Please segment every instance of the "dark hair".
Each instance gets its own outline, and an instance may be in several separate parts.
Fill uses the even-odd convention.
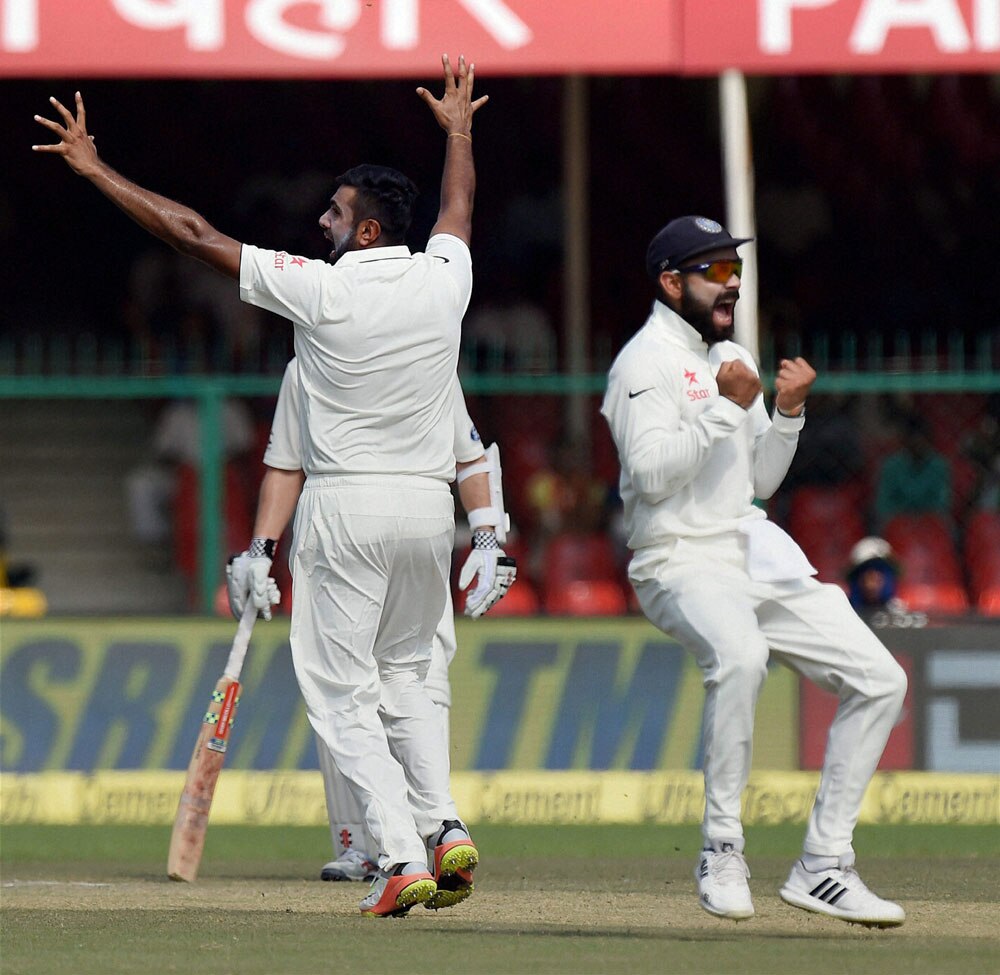
[[[335,185],[353,187],[357,192],[358,202],[356,216],[357,221],[371,218],[377,220],[388,244],[401,244],[412,220],[412,207],[418,191],[414,183],[402,173],[392,168],[369,164],[363,164],[352,168],[336,178]]]

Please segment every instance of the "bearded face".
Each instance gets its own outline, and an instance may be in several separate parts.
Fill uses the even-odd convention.
[[[721,341],[731,340],[734,335],[734,315],[735,305],[739,297],[739,288],[724,288],[720,291],[720,286],[711,286],[717,294],[705,293],[706,281],[690,282],[685,281],[682,285],[679,314],[698,332],[709,346]]]

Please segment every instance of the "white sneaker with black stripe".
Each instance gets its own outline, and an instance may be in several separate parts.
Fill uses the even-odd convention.
[[[712,848],[702,850],[695,872],[699,895],[699,904],[705,911],[718,917],[741,920],[753,917],[755,913],[748,884],[750,872],[742,853],[733,842],[713,842]]]
[[[900,905],[879,897],[869,890],[855,870],[853,864],[853,854],[840,858],[839,866],[813,871],[807,870],[801,859],[795,863],[785,884],[779,891],[781,898],[790,905],[812,912],[826,915],[848,922],[870,927],[887,928],[901,925],[905,919],[905,912]]]

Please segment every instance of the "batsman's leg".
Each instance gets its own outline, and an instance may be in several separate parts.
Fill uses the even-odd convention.
[[[377,871],[377,847],[364,821],[364,813],[350,789],[349,785],[337,768],[332,756],[322,739],[317,735],[316,744],[319,765],[323,780],[332,841],[333,859],[325,864],[321,871],[321,879],[329,881],[372,881]]]

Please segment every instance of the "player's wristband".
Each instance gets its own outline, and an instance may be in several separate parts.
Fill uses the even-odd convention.
[[[483,528],[488,527],[495,529],[498,525],[502,524],[503,514],[499,509],[494,506],[475,508],[467,514],[469,526],[473,531]]]
[[[472,544],[473,549],[484,550],[488,550],[499,549],[500,547],[495,531],[491,529],[474,530]]]
[[[797,414],[792,414],[784,412],[776,403],[775,405],[775,409],[777,413],[783,417],[790,419],[799,419],[804,417],[806,412],[806,407],[803,405]]]
[[[262,557],[266,557],[273,560],[277,543],[275,539],[256,537],[252,539],[248,549],[248,554],[251,558]]]

